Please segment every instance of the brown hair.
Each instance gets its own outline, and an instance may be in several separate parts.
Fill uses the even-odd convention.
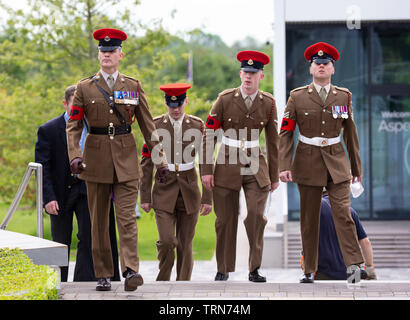
[[[74,95],[76,89],[76,85],[70,85],[70,86],[66,88],[65,93],[65,101],[68,102],[70,98]]]

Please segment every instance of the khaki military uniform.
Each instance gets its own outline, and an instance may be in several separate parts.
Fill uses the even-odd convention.
[[[191,169],[182,171],[170,171],[167,183],[155,183],[152,189],[153,161],[147,153],[142,159],[143,178],[141,182],[141,203],[151,203],[155,212],[156,221],[159,235],[159,239],[156,243],[159,262],[159,273],[156,280],[169,281],[175,257],[173,249],[177,248],[177,280],[190,280],[193,266],[192,244],[201,203],[212,205],[212,193],[204,187],[202,195],[198,184],[198,178],[195,166]],[[170,141],[164,149],[171,164],[190,163],[195,160],[195,156],[201,145],[204,126],[203,121],[197,117],[185,114],[182,123],[181,130],[175,134],[169,115],[167,114],[153,118],[157,129],[169,132]],[[189,135],[184,136],[185,132]]]
[[[122,273],[128,268],[138,272],[139,268],[139,262],[137,250],[137,227],[135,213],[138,180],[141,176],[141,170],[138,160],[135,139],[132,133],[115,135],[111,138],[107,135],[93,134],[89,133],[86,138],[83,155],[79,146],[83,123],[74,117],[70,117],[66,127],[69,158],[70,162],[77,157],[81,157],[85,166],[79,178],[86,181],[92,228],[92,248],[95,272],[96,278],[103,278],[112,277],[113,269],[108,228],[109,209],[111,196],[113,195],[120,241],[120,254]],[[157,142],[151,141],[151,135],[155,128],[152,117],[149,111],[148,104],[140,85],[138,81],[119,73],[113,89],[109,89],[102,75],[98,73],[97,75],[84,79],[78,83],[73,102],[73,110],[85,116],[90,127],[108,128],[110,123],[118,127],[121,123],[96,85],[94,81],[109,94],[112,100],[114,91],[139,92],[139,104],[116,104],[117,108],[126,121],[126,125],[131,125],[133,121],[137,120],[142,133],[150,148],[154,147]],[[159,166],[166,166],[166,159]]]
[[[326,99],[323,104],[313,83],[308,86],[301,87],[291,91],[285,111],[280,134],[280,171],[291,170],[293,181],[297,183],[299,188],[301,213],[300,220],[304,262],[304,273],[311,273],[317,271],[320,206],[323,187],[327,187],[339,242],[346,265],[361,263],[363,260],[357,240],[355,225],[350,214],[350,181],[353,176],[361,176],[361,165],[358,136],[354,121],[351,94],[347,89],[331,85]],[[299,141],[297,145],[294,159],[292,160],[294,144],[294,129],[287,129],[290,123],[297,124],[300,134],[308,138],[338,138],[343,128],[343,137],[350,160],[350,166],[341,142],[330,145],[324,142],[319,146]],[[344,118],[340,116],[334,119],[334,106],[348,106],[348,111]]]
[[[264,230],[267,220],[264,214],[265,205],[271,184],[278,181],[278,149],[279,139],[277,127],[277,112],[274,97],[270,94],[259,90],[249,110],[245,104],[239,88],[225,90],[221,93],[212,107],[207,123],[208,128],[204,137],[203,150],[205,163],[203,167],[202,175],[213,174],[215,186],[213,190],[214,209],[217,217],[215,224],[217,237],[216,250],[217,267],[219,272],[224,274],[235,271],[237,226],[239,211],[239,191],[243,188],[246,200],[248,213],[244,221],[250,246],[249,259],[249,270],[252,271],[261,266]],[[217,138],[215,129],[223,129],[223,135],[228,136],[232,139],[242,140],[237,147],[221,144],[215,166],[209,162],[212,157],[214,149],[214,144]],[[265,130],[267,163],[264,155],[258,145],[246,147],[246,141],[252,141],[259,140],[259,135],[264,128]],[[256,137],[252,133],[252,128],[257,132]],[[246,136],[241,133],[245,130]]]

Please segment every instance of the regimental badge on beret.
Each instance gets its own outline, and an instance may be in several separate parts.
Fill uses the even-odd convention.
[[[165,100],[168,107],[175,108],[180,107],[184,102],[186,98],[186,91],[192,86],[188,83],[171,83],[169,84],[161,85],[159,89],[165,92]]]
[[[124,41],[127,39],[127,35],[122,31],[117,29],[108,28],[105,28],[97,30],[93,33],[94,40],[95,39],[99,41],[98,48],[101,51],[107,52],[112,51],[122,46],[122,41]]]
[[[339,59],[340,55],[336,48],[329,44],[324,42],[319,42],[310,46],[305,50],[304,55],[304,56],[306,60],[311,62],[315,62],[318,64],[332,62],[336,61]]]
[[[265,54],[261,52],[255,51],[240,51],[237,55],[237,60],[241,62],[241,70],[247,72],[257,72],[263,70],[265,64],[266,66],[270,61],[270,57]]]

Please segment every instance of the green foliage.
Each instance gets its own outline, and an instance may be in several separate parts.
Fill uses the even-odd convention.
[[[259,44],[250,38],[229,48],[218,36],[204,33],[200,30],[194,30],[188,33],[185,39],[172,35],[162,27],[161,22],[155,22],[147,26],[138,21],[132,13],[138,12],[138,0],[124,7],[121,0],[78,0],[74,3],[67,0],[28,0],[30,10],[25,11],[8,8],[0,3],[0,7],[8,12],[8,19],[0,28],[0,122],[0,202],[11,203],[29,162],[34,160],[34,149],[38,127],[46,121],[58,116],[64,111],[62,103],[65,87],[96,73],[99,68],[97,57],[97,43],[92,36],[94,30],[104,27],[121,28],[129,36],[123,47],[124,57],[120,64],[120,72],[140,80],[148,100],[152,115],[156,116],[167,112],[164,102],[163,92],[158,89],[161,84],[172,82],[185,82],[188,56],[192,51],[194,81],[188,95],[189,102],[186,111],[201,118],[205,121],[213,102],[219,93],[225,89],[240,85],[239,66],[236,55],[239,50],[262,50],[272,58],[272,46]],[[272,93],[272,63],[265,67],[265,78],[261,84],[261,89]],[[35,197],[35,181],[31,180],[22,202],[27,205],[34,205]],[[141,150],[143,139],[138,130],[133,130],[137,143],[138,150]]]
[[[58,296],[57,286],[58,282],[58,276],[56,271],[49,267],[42,265],[40,266],[33,264],[28,256],[18,249],[6,249],[0,249],[0,300],[57,300]]]

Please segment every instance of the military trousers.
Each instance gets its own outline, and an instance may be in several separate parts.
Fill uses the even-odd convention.
[[[120,183],[116,181],[112,184],[90,182],[86,181],[88,201],[90,211],[92,238],[92,252],[94,265],[94,269],[96,278],[105,278],[112,277],[114,273],[113,258],[112,260],[109,232],[109,221],[110,203],[113,196],[115,213],[119,236],[121,273],[124,273],[128,267],[137,272],[139,271],[139,260],[137,248],[138,240],[138,231],[135,211],[138,194],[138,179],[129,181]]]
[[[214,186],[213,191],[214,209],[216,216],[215,226],[216,234],[216,249],[217,271],[224,274],[235,271],[236,255],[236,245],[237,231],[239,212],[239,199],[240,191]],[[244,223],[250,247],[248,265],[250,272],[260,267],[262,261],[264,229],[267,222],[264,212],[269,190],[269,186],[262,188],[259,186],[254,175],[244,175],[242,185],[245,196],[247,208],[247,214]]]
[[[186,210],[183,198],[181,193],[179,193],[176,203],[174,212],[168,212],[160,210],[155,210],[155,216],[159,237],[159,239],[156,243],[158,253],[159,267],[159,272],[156,279],[158,281],[169,281],[175,258],[175,247],[177,252],[177,257],[176,280],[187,281],[191,279],[193,264],[193,240],[198,219],[199,212],[194,214],[188,214]]]
[[[328,192],[335,227],[339,244],[346,266],[363,263],[363,257],[359,246],[355,224],[351,216],[350,209],[350,181],[346,181],[335,185],[330,179],[327,184],[326,188]],[[318,265],[318,254],[320,221],[320,211],[323,188],[322,186],[311,186],[298,184],[300,196],[300,226],[302,242],[303,258],[303,266],[304,273],[313,273],[317,271]]]

